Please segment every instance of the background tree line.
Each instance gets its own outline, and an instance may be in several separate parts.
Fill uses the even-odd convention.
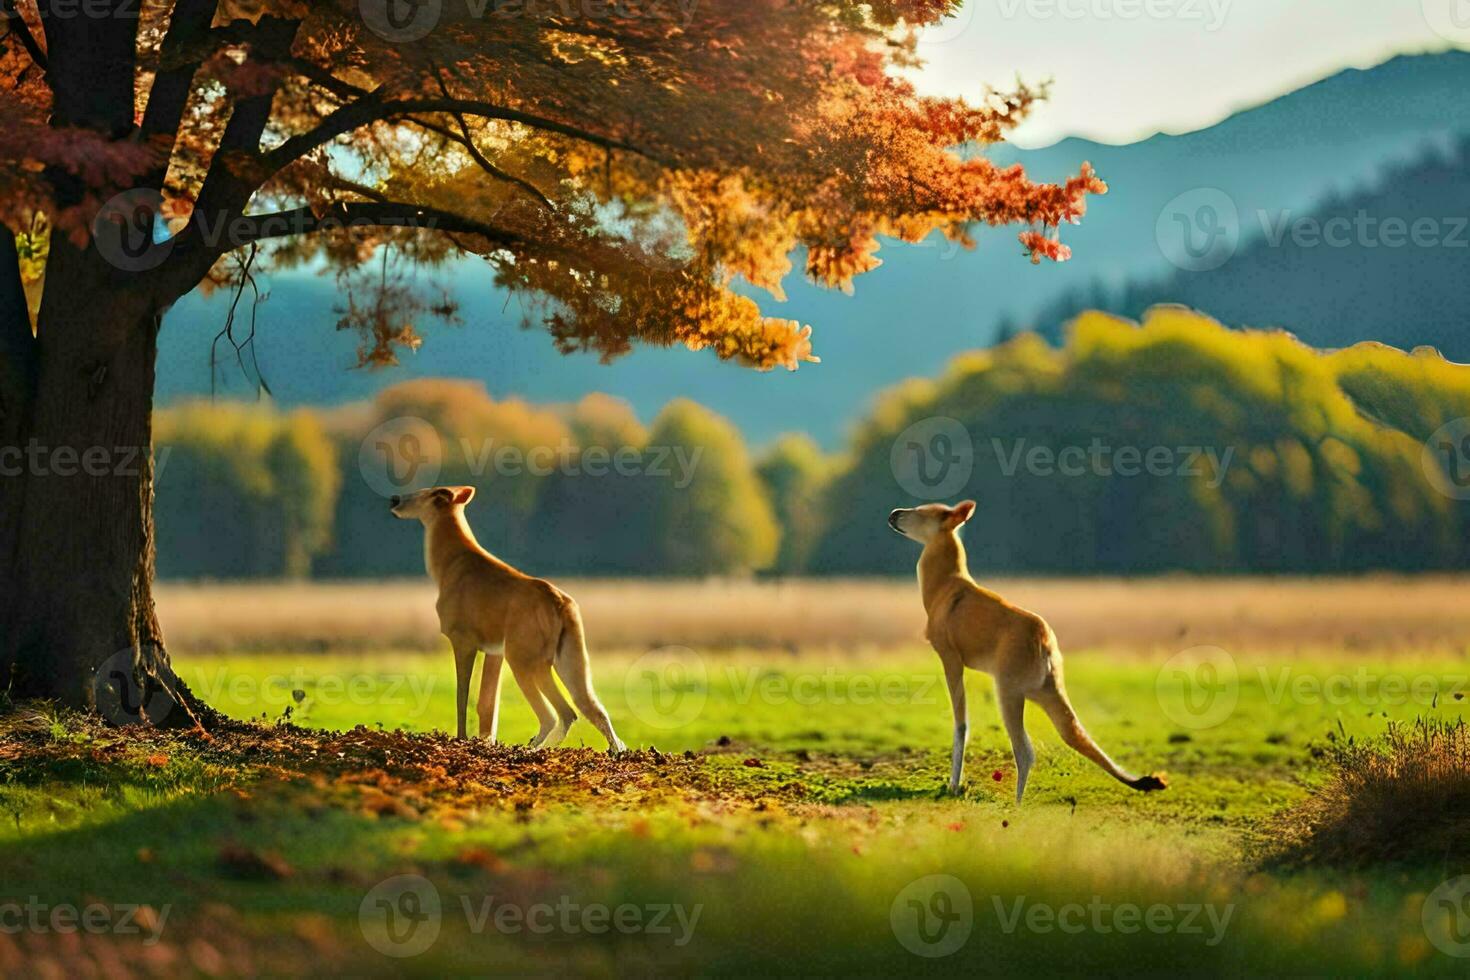
[[[510,561],[551,575],[906,574],[916,557],[883,524],[890,508],[923,502],[924,487],[895,469],[894,444],[906,438],[935,465],[962,467],[950,498],[975,497],[981,506],[966,535],[975,569],[1035,573],[1312,572],[1470,568],[1470,505],[1441,491],[1426,472],[1425,440],[1447,423],[1470,416],[1470,369],[1423,350],[1408,354],[1372,343],[1323,354],[1282,333],[1237,332],[1183,309],[1160,307],[1140,325],[1093,312],[1078,318],[1060,350],[1027,333],[993,349],[962,354],[936,379],[913,379],[881,395],[843,453],[829,456],[804,435],[787,436],[753,455],[730,423],[689,400],[670,403],[646,428],[625,403],[597,394],[563,406],[494,399],[476,382],[420,379],[386,388],[371,403],[283,414],[263,406],[184,404],[159,412],[158,453],[168,452],[158,484],[160,573],[176,577],[421,575],[421,536],[395,520],[357,468],[363,438],[385,419],[421,417],[437,431],[437,482],[476,485],[472,522],[483,544]],[[540,452],[541,467],[498,465],[495,455],[509,446],[523,461]],[[969,448],[932,438],[958,424],[969,438]],[[1167,466],[1144,466],[1150,450]]]
[[[673,401],[646,428],[624,402],[593,393],[572,406],[537,406],[518,399],[496,401],[476,382],[437,379],[406,382],[385,389],[370,403],[281,414],[266,405],[186,403],[159,412],[156,455],[164,460],[157,488],[160,575],[167,577],[379,577],[423,574],[422,534],[389,515],[386,498],[359,470],[360,449],[379,423],[408,416],[426,421],[437,437],[414,447],[435,484],[474,484],[478,492],[470,511],[481,544],[512,562],[549,573],[698,576],[742,573],[775,567],[780,534],[767,493],[739,433],[725,420],[689,401]]]

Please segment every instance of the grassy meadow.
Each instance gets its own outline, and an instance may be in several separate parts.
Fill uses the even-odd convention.
[[[972,733],[962,797],[944,795],[951,717],[936,658],[920,642],[918,601],[909,582],[694,585],[571,583],[587,612],[597,687],[631,753],[611,760],[591,725],[578,721],[561,749],[538,753],[519,747],[536,729],[522,695],[506,679],[499,746],[453,740],[454,688],[450,655],[422,633],[422,585],[172,588],[160,596],[181,677],[217,709],[260,726],[209,739],[188,733],[114,729],[29,707],[0,722],[0,878],[25,911],[68,905],[130,919],[134,929],[7,928],[0,907],[0,971],[180,973],[637,974],[1240,974],[1464,975],[1456,922],[1437,918],[1446,882],[1467,871],[1465,850],[1352,865],[1280,857],[1278,843],[1303,831],[1297,809],[1330,781],[1335,749],[1379,738],[1391,722],[1462,719],[1470,684],[1470,625],[1462,580],[1180,581],[1010,583],[1003,589],[1052,618],[1067,653],[1070,695],[1089,732],[1127,769],[1168,773],[1167,792],[1132,794],[1064,747],[1039,710],[1027,711],[1038,759],[1022,806],[1014,804],[1014,764],[984,675],[969,676]]]

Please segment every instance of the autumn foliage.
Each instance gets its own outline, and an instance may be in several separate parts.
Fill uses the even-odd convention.
[[[979,104],[921,96],[901,72],[917,63],[916,31],[948,15],[953,0],[826,1],[708,0],[688,4],[515,2],[422,4],[438,18],[398,30],[373,2],[146,1],[89,25],[64,24],[41,2],[6,3],[10,31],[0,61],[7,97],[0,109],[0,214],[35,258],[32,279],[43,279],[49,229],[82,248],[106,221],[152,221],[164,260],[145,271],[164,303],[204,281],[240,288],[263,266],[320,261],[344,282],[339,327],[360,333],[362,362],[381,366],[419,343],[416,320],[454,316],[452,293],[418,275],[420,268],[468,251],[485,257],[500,284],[525,295],[560,347],[617,356],[636,342],[684,345],[765,368],[813,360],[810,326],[764,315],[756,301],[729,288],[738,276],[778,297],[796,254],[811,280],[841,289],[875,266],[882,236],[916,242],[935,232],[967,244],[977,224],[1023,224],[1020,240],[1032,260],[1067,258],[1056,229],[1082,216],[1088,194],[1106,190],[1089,169],[1060,185],[1033,184],[1018,167],[1000,168],[972,150],[998,140],[1034,106],[1037,89],[985,94]]]

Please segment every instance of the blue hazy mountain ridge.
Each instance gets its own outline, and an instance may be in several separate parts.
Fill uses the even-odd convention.
[[[1470,52],[1397,57],[1371,69],[1344,71],[1198,131],[1115,146],[1071,138],[1044,149],[992,148],[989,155],[1002,163],[1019,162],[1037,179],[1062,179],[1090,160],[1110,186],[1109,194],[1093,199],[1083,224],[1062,230],[1075,258],[1064,264],[1028,265],[1012,229],[981,229],[974,251],[956,251],[935,239],[918,246],[885,243],[882,268],[858,279],[854,296],[816,288],[793,275],[784,304],[761,298],[769,313],[812,323],[822,364],[765,375],[683,350],[641,349],[607,366],[591,355],[560,356],[543,330],[524,329],[521,302],[494,286],[492,272],[476,259],[439,270],[460,303],[462,326],[423,324],[424,346],[384,373],[353,370],[356,336],[334,330],[337,285],[330,279],[296,273],[273,276],[257,318],[257,360],[279,404],[336,404],[369,397],[385,384],[413,377],[450,376],[481,379],[496,397],[520,396],[538,402],[574,400],[592,389],[628,399],[645,419],[674,397],[691,397],[731,419],[757,444],[785,431],[805,430],[827,446],[835,446],[878,391],[909,376],[935,374],[959,351],[991,344],[1003,323],[1031,325],[1040,312],[1095,282],[1116,290],[1131,282],[1159,279],[1172,271],[1156,242],[1155,223],[1167,203],[1187,191],[1213,187],[1228,194],[1242,214],[1304,212],[1332,196],[1345,197],[1397,166],[1422,158],[1427,147],[1453,147],[1470,126]],[[211,392],[210,346],[228,310],[229,296],[193,294],[169,312],[160,341],[159,397],[163,404]],[[230,346],[221,345],[227,355],[215,369],[220,396],[253,395],[254,387],[234,364]]]
[[[1155,304],[1175,303],[1203,310],[1230,327],[1286,328],[1307,344],[1320,348],[1343,348],[1361,340],[1375,340],[1402,348],[1432,345],[1453,361],[1470,361],[1470,292],[1463,287],[1470,270],[1470,138],[1468,134],[1453,151],[1434,150],[1417,162],[1389,172],[1381,182],[1356,194],[1322,200],[1310,213],[1272,216],[1269,232],[1256,237],[1217,268],[1175,272],[1161,278],[1140,280],[1114,290],[1090,288],[1064,298],[1035,317],[1053,340],[1062,336],[1057,328],[1086,310],[1099,309],[1136,319]]]

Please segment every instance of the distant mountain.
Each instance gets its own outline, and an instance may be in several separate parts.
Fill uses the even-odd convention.
[[[1037,319],[1058,333],[1065,323],[1086,310],[1098,309],[1138,319],[1151,305],[1177,303],[1200,309],[1231,326],[1285,327],[1307,343],[1322,348],[1346,347],[1368,339],[1404,348],[1432,345],[1453,361],[1470,361],[1470,152],[1469,137],[1451,152],[1433,151],[1418,163],[1393,169],[1376,185],[1354,194],[1330,197],[1308,212],[1239,216],[1242,223],[1256,223],[1253,237],[1215,268],[1186,269],[1114,290],[1098,287],[1086,289],[1045,310]]]
[[[281,403],[336,403],[365,396],[389,381],[434,374],[483,379],[495,395],[521,394],[538,401],[573,399],[592,389],[628,398],[646,419],[672,397],[689,396],[734,420],[756,443],[797,428],[832,446],[878,390],[905,377],[936,374],[956,351],[992,343],[1002,322],[1028,325],[1058,298],[1096,283],[1114,289],[1169,272],[1155,227],[1170,200],[1205,187],[1220,190],[1244,213],[1305,210],[1332,193],[1348,194],[1391,167],[1421,158],[1427,147],[1452,147],[1470,127],[1470,52],[1397,57],[1372,69],[1345,71],[1200,131],[1115,146],[1070,138],[1043,150],[995,147],[991,155],[1002,162],[1019,161],[1037,178],[1063,178],[1090,160],[1112,187],[1108,195],[1094,200],[1084,224],[1064,230],[1076,258],[1060,266],[1026,264],[1012,229],[983,230],[976,251],[955,254],[940,245],[884,247],[885,266],[859,279],[852,298],[795,282],[785,303],[766,302],[769,312],[811,323],[823,362],[798,372],[762,375],[679,350],[641,350],[607,367],[590,356],[560,357],[544,332],[521,330],[518,302],[495,288],[484,265],[465,261],[449,271],[466,323],[462,328],[430,329],[422,351],[387,377],[350,370],[356,338],[332,331],[333,282],[285,275],[274,278],[271,299],[260,307],[257,346],[261,367]],[[192,295],[169,313],[161,340],[159,388],[163,401],[210,392],[209,343],[226,318],[227,298]],[[221,392],[249,391],[238,370],[226,364]]]

